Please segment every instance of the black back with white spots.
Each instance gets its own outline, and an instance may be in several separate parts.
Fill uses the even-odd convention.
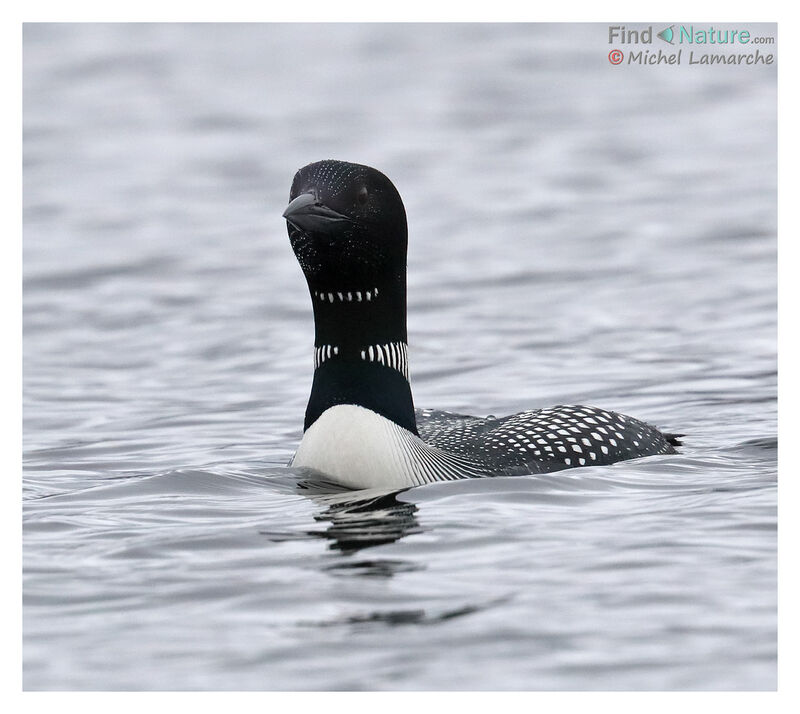
[[[611,464],[618,461],[653,455],[676,453],[674,446],[681,444],[675,435],[664,434],[654,427],[636,419],[617,413],[589,406],[561,405],[528,411],[505,417],[476,417],[435,410],[416,410],[418,432],[423,441],[446,452],[467,457],[484,465],[490,475],[512,475],[526,473],[544,473],[572,467]]]

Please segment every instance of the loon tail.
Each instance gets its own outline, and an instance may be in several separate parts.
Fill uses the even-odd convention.
[[[663,435],[669,444],[673,446],[680,446],[684,444],[680,439],[686,435],[684,434],[678,434],[664,433]]]

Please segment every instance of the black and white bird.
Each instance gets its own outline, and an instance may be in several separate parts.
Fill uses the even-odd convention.
[[[312,300],[315,326],[314,379],[306,412],[303,437],[291,466],[313,469],[347,488],[403,488],[435,481],[477,477],[544,473],[572,467],[600,465],[651,455],[676,453],[677,435],[664,434],[642,421],[591,406],[555,406],[498,418],[483,418],[439,411],[415,410],[410,386],[406,320],[406,278],[407,226],[405,209],[398,191],[386,176],[371,167],[327,159],[307,165],[296,173],[291,187],[289,204],[284,213],[291,245],[306,278]]]

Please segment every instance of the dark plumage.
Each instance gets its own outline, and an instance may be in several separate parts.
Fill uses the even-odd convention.
[[[485,463],[490,470],[505,475],[548,472],[583,465],[604,465],[645,455],[676,453],[674,447],[680,443],[675,436],[663,434],[653,426],[627,416],[589,406],[560,405],[498,418],[494,417],[482,418],[434,410],[416,410],[418,432],[423,441],[451,453],[457,453]]]

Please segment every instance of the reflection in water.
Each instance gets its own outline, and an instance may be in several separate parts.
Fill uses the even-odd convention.
[[[307,622],[306,624],[316,627],[327,627],[344,625],[362,627],[366,629],[376,623],[389,626],[416,625],[434,625],[449,620],[477,613],[494,605],[506,603],[511,598],[500,598],[480,605],[466,605],[437,612],[428,612],[423,609],[414,609],[377,611],[324,621]]]
[[[328,506],[325,510],[314,516],[316,521],[330,524],[323,530],[309,533],[332,541],[330,548],[351,554],[368,547],[392,543],[412,533],[422,532],[415,514],[418,509],[415,504],[399,501],[396,497],[400,491],[370,497],[325,503],[325,496],[318,496],[314,499]],[[383,561],[379,564],[366,562],[352,563],[340,567],[350,567],[365,574],[376,575],[389,575],[407,567],[403,562]]]
[[[333,564],[324,568],[328,572],[335,574],[364,576],[365,577],[389,577],[401,572],[408,572],[422,569],[423,567],[408,561],[393,559],[375,559],[371,560],[350,561]]]
[[[292,531],[261,530],[260,534],[275,542],[321,538],[332,541],[329,548],[349,555],[368,547],[392,543],[410,534],[423,531],[415,515],[419,508],[414,504],[398,500],[397,496],[403,492],[367,491],[354,492],[320,480],[302,480],[296,483],[297,491],[325,509],[313,516],[314,520],[328,525],[323,529]],[[346,572],[358,575],[389,576],[398,572],[416,569],[413,565],[402,561],[381,559],[333,564],[327,570]]]
[[[376,494],[365,497],[363,491],[354,493],[349,491],[334,493],[318,490],[329,486],[313,482],[298,483],[298,487],[326,509],[314,516],[316,521],[329,524],[324,530],[306,531],[305,535],[331,540],[330,548],[350,556],[364,548],[396,542],[409,534],[423,532],[416,516],[417,505],[400,501],[397,497],[402,491]],[[339,626],[344,625],[370,629],[375,624],[393,626],[434,624],[472,614],[506,599],[501,599],[481,604],[465,603],[446,608],[380,609],[307,624],[317,627]],[[329,573],[350,576],[389,578],[399,573],[423,569],[423,565],[395,558],[339,560],[323,568]]]

